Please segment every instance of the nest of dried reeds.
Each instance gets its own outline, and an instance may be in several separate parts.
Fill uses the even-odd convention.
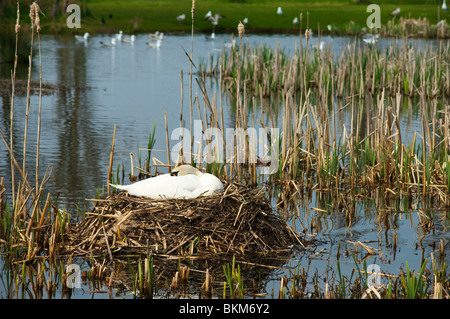
[[[96,202],[92,211],[87,213],[83,221],[71,228],[68,234],[69,244],[65,246],[71,253],[80,254],[100,253],[114,255],[137,253],[150,253],[162,256],[188,256],[192,258],[200,258],[230,254],[266,254],[294,249],[303,246],[302,239],[287,223],[274,213],[272,207],[265,197],[265,187],[250,188],[234,183],[226,183],[224,194],[185,200],[153,200],[145,198],[130,196],[125,193],[120,193]]]

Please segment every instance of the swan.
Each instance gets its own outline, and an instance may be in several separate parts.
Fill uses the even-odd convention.
[[[109,184],[114,188],[127,191],[129,195],[146,197],[154,199],[163,199],[168,198],[185,199],[196,198],[200,196],[208,196],[224,190],[222,182],[215,175],[200,172],[197,168],[189,165],[181,165],[172,170],[172,172],[143,180],[130,185],[119,185]]]

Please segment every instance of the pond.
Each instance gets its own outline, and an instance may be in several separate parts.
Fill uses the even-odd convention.
[[[139,152],[145,153],[150,133],[156,124],[156,143],[152,155],[166,163],[166,142],[165,119],[170,131],[180,126],[180,108],[189,119],[190,63],[186,53],[191,53],[191,35],[165,35],[160,48],[150,48],[146,43],[150,41],[146,34],[139,34],[133,44],[119,43],[112,47],[103,46],[100,42],[111,40],[108,36],[92,36],[87,43],[76,42],[73,37],[44,35],[41,40],[43,81],[59,86],[53,93],[42,95],[42,127],[40,151],[41,178],[47,166],[51,168],[51,178],[46,186],[53,196],[57,195],[59,207],[66,208],[75,218],[76,214],[90,208],[91,202],[86,202],[85,198],[94,198],[97,191],[102,192],[106,184],[113,133],[116,126],[114,166],[122,163],[126,177],[130,171],[130,152],[138,159]],[[278,294],[280,278],[296,269],[308,269],[308,273],[320,277],[338,277],[337,262],[339,258],[339,271],[349,277],[355,270],[355,259],[362,256],[365,250],[360,247],[356,258],[354,243],[360,242],[377,249],[377,254],[365,256],[366,263],[378,265],[383,273],[398,275],[408,261],[410,269],[418,270],[424,257],[430,260],[430,254],[438,250],[441,240],[445,246],[445,262],[449,262],[449,242],[450,236],[447,211],[429,209],[426,205],[409,208],[402,200],[390,201],[381,192],[370,200],[358,202],[356,206],[356,218],[350,222],[339,211],[325,212],[318,208],[326,206],[327,197],[312,191],[311,196],[298,204],[297,213],[288,218],[296,230],[314,234],[319,243],[312,254],[295,256],[271,275],[264,288],[267,298]],[[211,56],[218,56],[231,36],[218,33],[214,41],[207,40],[204,35],[194,35],[194,63],[207,62]],[[245,40],[249,45],[264,44],[269,47],[279,46],[292,53],[298,46],[298,35],[247,35]],[[37,115],[40,96],[31,95],[31,106],[28,139],[27,165],[31,168],[35,165],[35,142],[37,138]],[[15,153],[20,159],[27,95],[17,95],[15,101],[15,125],[14,129]],[[401,115],[402,130],[408,135],[417,130],[421,131],[421,116],[412,105],[407,105]],[[337,59],[345,46],[354,42],[354,38],[326,36],[319,40],[315,36],[308,42],[312,48],[322,41],[327,43]],[[10,98],[8,94],[1,93],[0,126],[9,141]],[[0,143],[0,169],[8,190],[10,185],[10,162],[5,146]],[[225,127],[233,127],[235,114],[228,98],[223,96],[224,119]],[[209,97],[221,94],[220,81],[207,78]],[[39,80],[39,60],[35,56],[32,78]],[[193,96],[197,95],[202,99],[194,74],[192,86]],[[378,48],[387,48],[393,41],[389,39],[379,39]],[[420,46],[439,44],[433,41],[408,40]],[[433,220],[432,228],[424,227],[423,212]],[[395,207],[395,213],[382,215],[379,207]],[[91,298],[93,293],[73,293],[72,298]],[[0,277],[6,276],[5,263],[0,255]],[[0,285],[0,299],[8,296],[6,285]],[[11,70],[3,65],[1,78],[8,78]],[[25,79],[27,70],[22,70],[18,76]],[[95,298],[111,297],[100,293]],[[275,194],[272,205],[277,206]],[[344,117],[340,125],[349,121]],[[194,111],[194,120],[199,114]]]

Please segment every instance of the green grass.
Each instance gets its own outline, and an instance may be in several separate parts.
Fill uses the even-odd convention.
[[[197,1],[195,11],[195,32],[208,32],[212,30],[210,22],[203,19],[206,12],[210,10],[214,13],[220,13],[226,17],[220,21],[215,32],[237,32],[237,25],[245,16],[250,20],[246,28],[246,33],[267,32],[297,32],[292,23],[293,18],[303,12],[303,31],[306,27],[306,16],[309,11],[309,27],[314,30],[326,30],[329,23],[341,30],[351,28],[350,21],[355,22],[351,24],[357,28],[366,27],[366,20],[370,13],[366,13],[367,3],[359,3],[366,1],[348,0],[314,1],[310,0],[300,2],[287,0],[281,1],[233,0],[212,0],[208,1]],[[55,20],[51,20],[49,12],[53,1],[44,1],[41,5],[46,17],[42,18],[43,32],[85,32],[98,33],[113,32],[120,30],[127,32],[148,32],[157,30],[169,32],[189,32],[191,27],[191,10],[192,2],[188,0],[164,0],[150,1],[136,0],[132,1],[118,0],[93,0],[87,2],[87,11],[83,10],[81,21],[82,25],[81,29],[68,29],[65,24],[66,19],[69,13],[64,14],[60,13]],[[379,1],[381,12],[381,21],[383,25],[393,18],[389,15],[396,7],[401,7],[401,16],[414,18],[425,17],[433,24],[438,21],[438,14],[437,9],[441,4],[442,0],[416,1]],[[4,10],[4,17],[14,20],[15,16],[15,10]],[[180,25],[175,18],[182,13],[186,14],[186,20]],[[278,6],[283,7],[284,15],[280,17],[275,13]],[[449,17],[449,12],[440,11],[440,19]],[[103,16],[105,20],[105,24],[100,23]]]

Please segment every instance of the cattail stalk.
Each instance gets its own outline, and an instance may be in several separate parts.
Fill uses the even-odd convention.
[[[17,16],[15,28],[16,37],[15,44],[15,50],[14,65],[12,77],[12,92],[11,97],[10,120],[10,145],[11,153],[13,153],[13,144],[14,146],[13,138],[14,134],[13,133],[14,106],[15,96],[15,84],[16,74],[18,59],[18,43],[20,28],[20,12],[19,1],[17,4]],[[15,198],[15,173],[13,157],[11,155],[11,172],[12,194],[12,198]]]

